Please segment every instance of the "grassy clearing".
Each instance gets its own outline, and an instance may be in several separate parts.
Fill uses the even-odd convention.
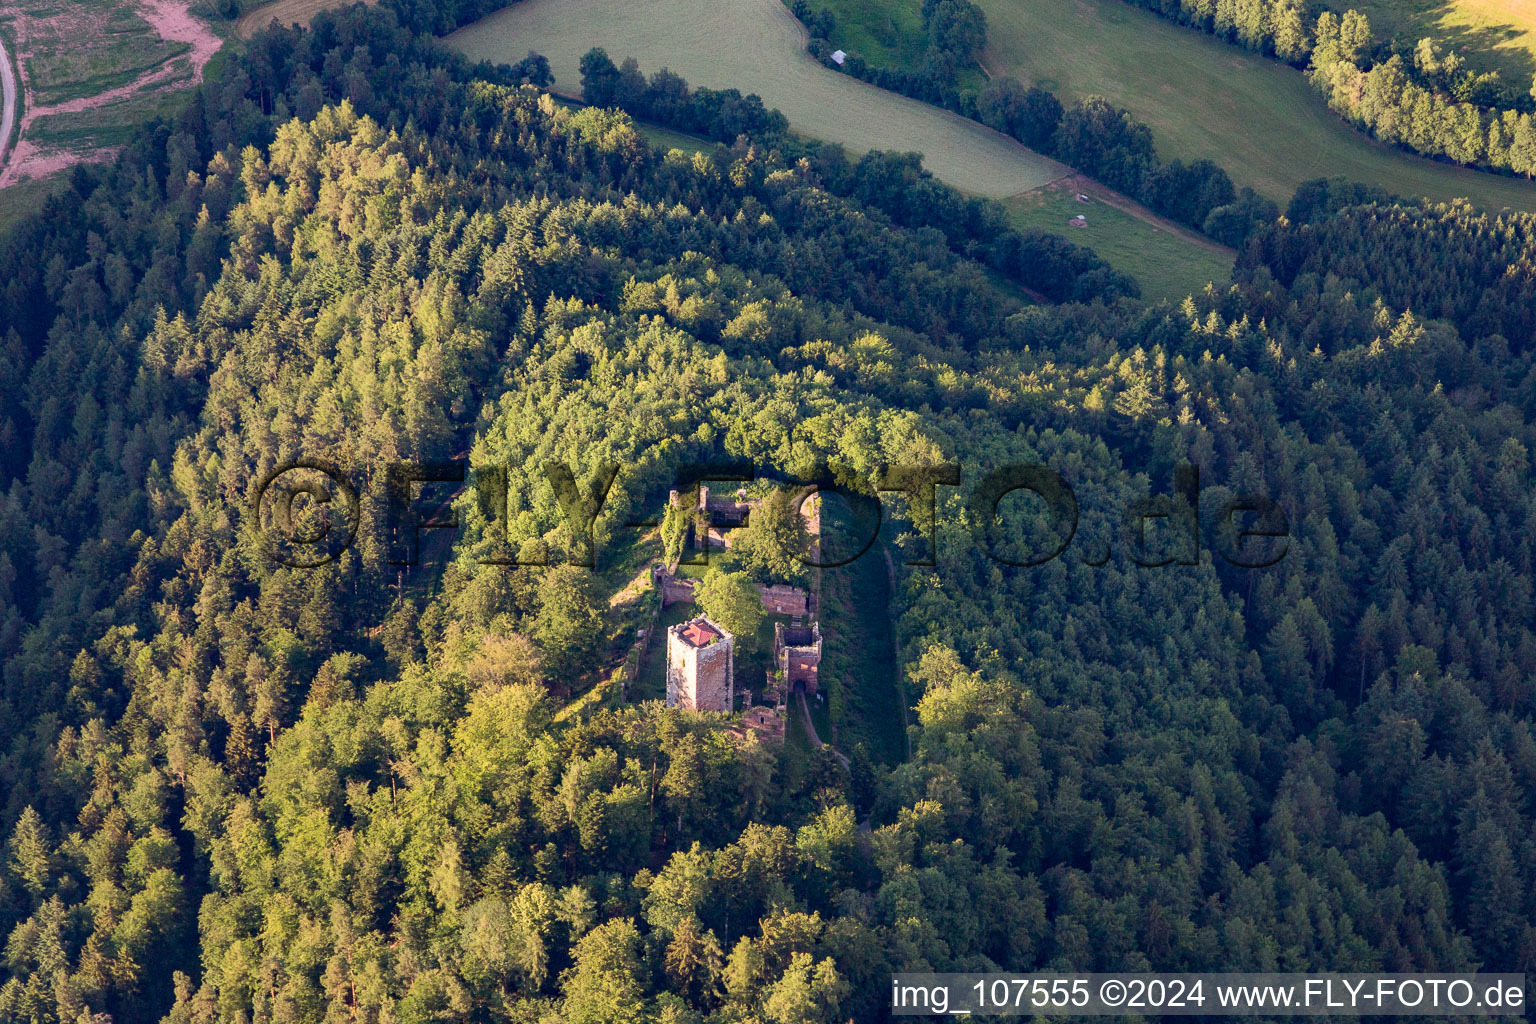
[[[687,603],[679,603],[662,610],[657,618],[654,630],[650,636],[637,677],[630,689],[629,700],[634,703],[652,699],[663,700],[666,695],[666,631],[669,627],[686,621],[695,614],[694,605]]]
[[[1177,301],[1204,288],[1207,283],[1228,281],[1235,256],[1231,250],[1178,229],[1164,221],[1160,225],[1138,217],[1104,201],[1105,193],[1078,180],[1056,183],[1004,202],[1017,228],[1031,227],[1062,234],[1074,242],[1088,246],[1116,269],[1134,276],[1141,285],[1145,300],[1164,299]],[[1071,228],[1067,223],[1079,214],[1087,218],[1087,227]],[[1083,190],[1094,200],[1088,204],[1079,203],[1074,197]]]
[[[1536,72],[1536,4],[1529,0],[1350,0],[1348,5],[1368,15],[1375,34],[1412,44],[1427,36],[1443,41],[1449,50],[1459,51],[1462,57],[1479,70],[1500,72],[1504,80],[1527,86]]]
[[[847,564],[825,568],[821,573],[820,617],[824,652],[820,672],[822,701],[811,701],[810,708],[820,737],[847,752],[857,743],[864,743],[872,757],[887,764],[901,761],[905,751],[905,728],[897,677],[896,649],[889,611],[891,598],[886,561],[878,543]],[[830,499],[823,504],[824,557],[831,562],[854,555],[867,532],[859,529],[845,502]],[[834,720],[838,732],[829,731]]]
[[[821,614],[824,641],[823,690],[843,706],[837,742],[846,751],[863,741],[876,761],[893,764],[903,759],[905,730],[896,678],[897,668],[894,642],[888,610],[890,596],[885,563],[878,546],[848,565],[824,571]],[[831,733],[823,733],[822,739],[831,741]]]
[[[1395,151],[1368,138],[1332,114],[1297,71],[1163,20],[1117,0],[978,0],[989,21],[989,45],[984,59],[994,73],[1006,72],[1051,88],[1068,101],[1097,92],[1152,126],[1162,158],[1211,158],[1226,168],[1239,185],[1249,185],[1284,204],[1300,181],[1332,174],[1383,186],[1403,195],[1443,201],[1463,196],[1484,207],[1536,210],[1536,184],[1464,169]]]
[[[559,91],[579,93],[579,58],[593,46],[603,46],[615,59],[634,55],[648,73],[666,65],[693,84],[759,93],[768,106],[782,109],[796,130],[817,138],[840,142],[855,154],[872,148],[923,152],[926,166],[946,182],[973,194],[1005,198],[1064,176],[1068,169],[980,125],[925,104],[881,90],[821,67],[804,52],[804,31],[779,0],[723,0],[703,5],[691,0],[658,0],[644,5],[620,0],[525,0],[448,36],[448,43],[475,60],[511,61],[534,49],[549,58]]]
[[[45,179],[19,181],[0,190],[0,238],[4,237],[18,222],[42,209],[43,204],[47,197],[62,189],[66,183],[65,177],[61,175]]]
[[[174,115],[186,102],[187,92],[179,91],[148,91],[109,105],[82,111],[42,116],[32,123],[27,130],[27,138],[34,143],[53,149],[93,150],[105,147],[120,147],[131,141],[146,122],[158,117]]]
[[[708,153],[713,151],[717,144],[711,140],[661,127],[644,122],[636,121],[636,127],[639,132],[652,146],[664,151],[677,149],[690,153],[699,152]]]

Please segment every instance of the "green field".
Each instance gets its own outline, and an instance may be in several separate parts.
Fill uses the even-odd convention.
[[[1521,87],[1529,84],[1536,71],[1536,4],[1529,0],[1350,0],[1348,6],[1367,14],[1376,36],[1412,44],[1427,36],[1443,42],[1445,52],[1457,51],[1469,64],[1481,71],[1499,71],[1504,80]]]
[[[862,58],[871,66],[901,69],[920,67],[928,46],[922,23],[921,4],[892,3],[887,0],[836,0],[825,5],[837,14],[837,27],[832,44]],[[979,89],[987,78],[979,67],[959,70],[961,89]]]
[[[969,193],[998,197],[1014,195],[1066,175],[1066,168],[980,125],[931,106],[878,89],[820,66],[804,50],[804,30],[779,0],[719,0],[705,5],[689,0],[658,0],[644,5],[618,0],[525,0],[453,33],[447,42],[474,60],[516,61],[533,48],[548,57],[560,92],[579,94],[579,58],[593,46],[602,46],[617,60],[634,55],[647,73],[666,66],[693,84],[760,94],[767,106],[780,108],[798,132],[843,144],[855,154],[872,148],[922,152],[926,166],[943,180]]]
[[[1149,300],[1166,299],[1177,301],[1204,288],[1207,283],[1229,281],[1235,253],[1215,243],[1197,238],[1164,222],[1160,226],[1102,201],[1102,193],[1095,193],[1093,202],[1085,205],[1075,199],[1078,189],[1066,181],[1004,201],[1016,226],[1032,227],[1064,235],[1073,242],[1087,246],[1117,269],[1136,278],[1142,286],[1143,297]],[[1083,228],[1069,227],[1067,223],[1080,214],[1088,221]]]
[[[675,131],[652,124],[636,121],[636,127],[642,137],[646,139],[652,146],[662,150],[680,149],[686,152],[712,152],[717,144],[710,140],[697,136]]]
[[[45,179],[25,180],[14,183],[0,190],[0,236],[4,235],[22,219],[39,211],[47,197],[65,186],[66,180],[62,175]]]
[[[1273,60],[1248,53],[1115,0],[977,0],[988,18],[989,42],[985,57],[988,68],[1051,88],[1066,101],[1100,93],[1151,126],[1162,158],[1209,158],[1222,165],[1239,185],[1249,185],[1284,204],[1302,180],[1335,175],[1382,186],[1408,197],[1444,200],[1463,196],[1484,207],[1536,210],[1536,184],[1463,169],[1395,151],[1368,138],[1332,114],[1300,73]]]
[[[42,146],[88,152],[103,147],[118,147],[128,144],[147,121],[160,117],[172,117],[185,105],[187,93],[178,91],[152,91],[139,93],[108,106],[73,112],[40,116],[29,126],[27,134],[29,141]]]

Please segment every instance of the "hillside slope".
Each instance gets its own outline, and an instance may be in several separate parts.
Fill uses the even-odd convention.
[[[481,79],[463,59],[403,27],[393,6],[316,17],[311,32],[260,33],[167,130],[137,137],[114,166],[86,170],[0,244],[0,475],[0,719],[6,726],[0,926],[7,936],[0,1019],[224,1021],[882,1021],[893,970],[1522,970],[1536,957],[1536,631],[1531,598],[1536,562],[1536,378],[1524,314],[1531,219],[1363,206],[1325,190],[1244,252],[1239,279],[1176,305],[1117,301],[1023,305],[971,256],[1008,244],[984,222],[903,228],[889,212],[948,194],[880,157],[841,195],[830,155],[792,159],[753,144],[660,156],[622,113],[563,107],[536,89]],[[632,530],[662,504],[685,464],[740,459],[784,475],[824,460],[848,489],[874,493],[887,465],[961,465],[962,487],[940,487],[932,516],[891,493],[900,681],[848,702],[912,701],[903,761],[733,738],[724,720],[588,689],[623,661],[635,634],[603,589],[646,570]],[[296,567],[254,495],[268,474],[304,457],[358,484],[356,542],[324,566]],[[458,459],[480,474],[413,568],[388,527],[387,464]],[[1404,308],[1435,246],[1449,293],[1492,252],[1516,281],[1486,297],[1472,278],[1438,322]],[[621,467],[592,533],[600,553],[590,569],[544,465],[560,461],[583,488]],[[1072,487],[1079,514],[1067,522],[994,485],[1024,463],[1046,464]],[[1181,462],[1199,465],[1198,514],[1167,504],[1169,530],[1126,528],[1124,511],[1170,488]],[[1234,536],[1230,499],[1266,495],[1286,514],[1284,542]],[[338,501],[294,500],[299,548],[347,520]]]

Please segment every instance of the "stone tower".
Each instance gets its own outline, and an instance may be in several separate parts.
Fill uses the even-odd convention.
[[[817,693],[819,678],[819,666],[822,656],[822,640],[818,623],[814,621],[809,626],[793,625],[787,626],[781,622],[776,622],[774,652],[776,666],[783,676],[791,694],[800,688],[813,697]]]
[[[704,616],[668,628],[667,653],[667,704],[685,709],[728,712],[734,710],[734,683],[733,672],[734,636]]]

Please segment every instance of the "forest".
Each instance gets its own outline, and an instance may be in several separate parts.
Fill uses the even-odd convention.
[[[892,971],[1536,971],[1536,267],[1533,217],[1408,203],[1341,179],[1308,182],[1281,213],[1252,204],[1219,223],[1242,245],[1233,278],[1174,303],[1140,301],[1136,282],[1059,236],[1013,230],[997,208],[935,182],[911,154],[848,154],[786,135],[773,110],[593,51],[585,107],[553,100],[542,61],[472,66],[433,36],[484,11],[390,0],[263,32],[212,69],[183,112],[141,133],[113,164],[78,168],[39,212],[0,239],[0,540],[1,1020],[39,1022],[835,1024],[886,1020]],[[914,506],[892,521],[897,707],[850,693],[853,712],[905,734],[894,750],[811,748],[732,734],[728,717],[624,698],[600,680],[633,641],[607,587],[634,522],[658,515],[684,464],[744,459],[773,473],[832,463],[851,488],[874,489],[885,466],[965,466],[964,486],[938,488],[934,525]],[[357,541],[329,565],[290,567],[268,557],[251,491],[275,466],[321,458],[357,481],[382,481],[390,462],[455,460],[505,469],[506,500],[493,517],[470,491],[451,499],[462,527],[410,570],[391,564],[385,488],[363,486]],[[1219,512],[1234,495],[1268,494],[1291,524],[1284,558],[1257,570],[1206,554],[1153,568],[1133,560],[1119,511],[1172,490],[1178,465],[1198,465],[1204,533],[1236,543]],[[1206,223],[1242,198],[1208,171],[1137,165],[1139,132],[1111,109],[1058,110],[1055,144],[1110,176],[1117,165]],[[1073,487],[1082,515],[1064,555],[1033,567],[990,558],[973,537],[990,529],[1018,556],[1055,545],[1052,523],[1022,497],[979,519],[971,480],[1021,462],[1047,465]],[[544,470],[553,461],[584,486],[621,464],[597,522],[591,570]],[[652,147],[634,115],[714,137],[695,152]],[[488,564],[503,543],[533,565]]]

